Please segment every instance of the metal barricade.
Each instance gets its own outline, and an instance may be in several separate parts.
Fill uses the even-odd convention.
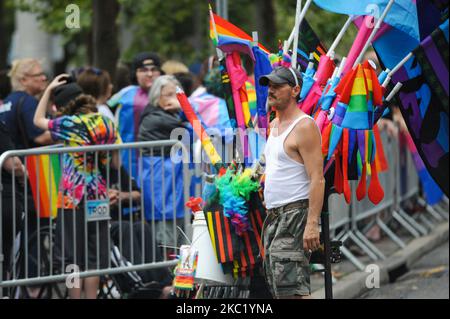
[[[413,236],[417,238],[428,233],[425,227],[424,227],[417,222],[409,215],[405,211],[402,206],[403,202],[406,200],[419,195],[419,181],[416,169],[414,166],[411,155],[405,143],[401,143],[400,140],[401,137],[399,133],[399,144],[396,150],[396,165],[395,169],[396,181],[395,193],[394,197],[395,201],[392,215],[395,220]]]
[[[350,223],[350,216],[349,205],[345,201],[344,195],[333,194],[329,196],[328,202],[330,213],[330,231],[335,231],[342,227],[348,226]]]
[[[373,260],[386,259],[385,254],[376,247],[365,235],[366,231],[376,223],[384,233],[402,249],[406,246],[405,242],[387,225],[390,220],[394,219],[414,237],[426,234],[426,229],[405,212],[402,207],[402,203],[407,200],[419,196],[419,181],[417,172],[408,149],[402,149],[401,144],[398,138],[388,136],[386,132],[381,131],[381,136],[386,157],[389,167],[388,171],[379,173],[379,179],[384,191],[384,199],[377,205],[372,204],[367,196],[361,201],[357,200],[355,194],[357,186],[357,181],[351,182],[352,194],[352,200],[350,205],[346,205],[343,195],[334,195],[330,197],[331,229],[344,228],[336,237],[343,242],[342,252],[358,269],[365,270],[362,262],[349,251],[347,242],[348,238],[361,249],[363,253]],[[368,177],[368,186],[370,181],[370,177]]]
[[[0,178],[0,253],[0,298],[3,292],[2,288],[40,285],[72,279],[107,275],[111,277],[118,274],[161,269],[175,266],[177,262],[173,257],[177,248],[190,239],[179,229],[184,228],[185,233],[191,233],[191,215],[184,203],[189,197],[189,187],[192,173],[189,169],[189,156],[184,145],[176,140],[81,147],[59,147],[9,151],[0,156],[0,168],[8,158],[19,157],[25,165],[25,175],[18,186],[13,170],[12,181],[11,211],[4,211],[2,175]],[[56,203],[62,199],[57,192],[62,186],[61,179],[66,167],[63,162],[64,155],[67,159],[82,158],[83,172],[90,166],[89,171],[101,172],[107,187],[101,191],[102,183],[95,185],[96,200],[88,199],[86,194],[87,182],[92,176],[85,176],[83,184],[76,187],[75,191],[84,190],[83,205],[63,211],[56,208]],[[110,159],[114,152],[128,153],[139,152],[139,173],[133,183],[131,167],[113,168]],[[12,214],[11,223],[13,238],[4,238],[2,225],[5,214]],[[5,265],[4,246],[6,242],[16,244],[14,248],[18,254],[10,259],[10,265]],[[16,223],[16,209],[23,206],[23,213]],[[110,214],[113,207],[117,209],[117,217],[112,221]],[[109,195],[104,199],[98,195],[103,191]],[[84,263],[84,269],[80,270],[76,265]],[[171,157],[167,158],[167,150],[171,151]],[[68,237],[68,230],[74,233]],[[72,256],[65,255],[71,251]]]
[[[367,196],[359,202],[354,195],[350,206],[352,219],[351,233],[350,234],[355,243],[373,260],[385,259],[386,257],[378,248],[371,243],[369,239],[365,236],[365,232],[360,230],[358,226],[361,221],[366,221],[369,226],[373,225],[376,222],[383,223],[379,215],[385,211],[389,211],[394,205],[395,174],[393,174],[396,165],[395,152],[398,147],[398,141],[388,136],[385,131],[380,134],[384,148],[386,159],[389,166],[387,171],[379,173],[379,180],[384,192],[384,196],[382,201],[375,206]],[[385,229],[390,236],[394,233],[384,224],[382,229]],[[357,182],[352,183],[353,190],[356,190]],[[368,177],[368,186],[370,182],[370,177]],[[395,236],[393,240],[399,239]]]

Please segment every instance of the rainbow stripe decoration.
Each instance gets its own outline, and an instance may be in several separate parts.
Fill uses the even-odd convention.
[[[176,92],[177,98],[185,115],[189,122],[192,126],[194,131],[199,138],[202,144],[203,149],[211,161],[211,162],[219,171],[222,166],[222,160],[220,156],[212,143],[212,142],[201,122],[192,107],[192,106],[184,92],[181,88],[177,87]]]
[[[250,81],[246,81],[246,88],[248,101],[248,105],[251,119],[250,123],[247,122],[247,127],[254,127],[254,125],[253,124],[257,115],[257,99],[255,87]]]
[[[216,254],[217,260],[221,264],[225,274],[231,273],[234,278],[252,276],[255,265],[261,262],[261,257],[264,257],[264,253],[261,235],[264,221],[266,214],[258,193],[252,193],[249,205],[248,219],[250,223],[251,230],[244,232],[241,237],[233,231],[232,219],[225,216],[223,206],[212,200],[204,209],[209,232],[212,242],[213,248]]]
[[[184,245],[180,249],[180,257],[177,266],[174,271],[175,277],[173,281],[173,285],[176,296],[180,296],[184,292],[190,291],[194,289],[195,278],[195,274],[197,269],[198,259],[198,250],[192,246]]]
[[[59,184],[62,176],[62,168],[59,154],[54,154],[52,155],[35,155],[26,157],[25,165],[27,170],[36,211],[39,217],[44,218],[49,218],[50,216],[54,219],[57,215],[57,205]]]

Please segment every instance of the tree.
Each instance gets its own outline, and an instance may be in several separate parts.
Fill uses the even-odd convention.
[[[205,56],[208,50],[207,40],[208,32],[207,26],[208,20],[208,3],[205,1],[191,0],[173,1],[162,0],[142,1],[138,2],[131,0],[120,0],[127,25],[131,28],[134,36],[131,47],[122,55],[126,60],[130,60],[133,55],[141,51],[154,51],[165,57],[177,58],[187,62],[192,62],[200,57]]]
[[[259,30],[259,41],[262,43],[267,43],[270,48],[275,50],[276,46],[276,38],[274,42],[274,37],[277,33],[277,29],[275,17],[276,17],[274,5],[272,0],[257,0],[255,4],[256,24],[256,30]]]
[[[85,52],[90,52],[89,48],[92,42],[92,38],[90,26],[91,26],[92,15],[91,0],[83,0],[71,1],[71,5],[75,5],[79,8],[80,14],[80,23],[79,28],[69,28],[66,22],[67,16],[66,9],[68,5],[67,1],[63,0],[18,0],[14,2],[14,9],[35,13],[43,29],[50,34],[58,34],[63,36],[63,42],[65,57],[62,62],[55,66],[55,72],[60,73],[66,70],[67,64],[72,61],[80,65],[90,64],[92,60],[90,55]]]
[[[8,51],[11,41],[11,37],[13,32],[14,26],[14,13],[12,4],[9,0],[7,1],[0,1],[0,61],[0,70],[7,67],[7,59]]]
[[[70,60],[77,65],[93,64],[109,71],[113,75],[118,57],[128,62],[139,51],[156,51],[164,58],[176,58],[188,64],[202,59],[208,55],[214,53],[209,37],[208,14],[208,1],[180,0],[175,1],[163,0],[142,1],[130,0],[74,0],[70,2],[80,7],[80,29],[69,30],[65,25],[67,0],[18,0],[21,9],[36,12],[45,30],[51,33],[62,34],[65,40],[65,51],[68,57],[60,67],[64,67]],[[229,20],[247,32],[258,31],[260,42],[273,51],[277,51],[278,40],[287,39],[294,25],[296,1],[288,0],[242,0],[229,3]],[[326,46],[330,46],[346,19],[346,16],[330,13],[312,5],[306,17]],[[341,55],[346,55],[356,34],[356,28],[352,28],[347,33],[336,52]],[[119,42],[119,20],[122,28],[127,28],[132,35],[131,46],[125,49]]]
[[[116,23],[120,9],[120,5],[117,0],[93,0],[93,5],[92,9],[93,13],[93,23],[92,27],[93,41],[93,65],[100,68],[108,71],[113,79],[115,78],[115,73],[120,53],[118,41],[118,28]]]

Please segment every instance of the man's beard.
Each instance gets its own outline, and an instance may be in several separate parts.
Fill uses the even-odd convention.
[[[277,111],[281,111],[285,110],[288,106],[288,104],[283,101],[274,101],[273,103],[269,103],[269,106],[275,110]]]

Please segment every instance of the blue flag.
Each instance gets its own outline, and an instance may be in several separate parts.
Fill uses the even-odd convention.
[[[261,128],[267,129],[268,124],[266,108],[266,104],[268,95],[268,87],[261,86],[259,83],[259,79],[261,76],[269,74],[272,70],[271,64],[267,54],[260,49],[258,46],[253,47],[253,52],[255,59],[254,73],[255,81],[255,87],[257,98],[258,127]]]
[[[433,28],[430,30],[426,23],[422,23],[426,19],[421,19],[420,15],[431,19],[433,14],[437,14],[441,11],[429,1],[419,0],[396,0],[385,18],[384,22],[401,31],[415,40],[419,41],[432,32]],[[317,5],[326,10],[342,14],[353,15],[372,15],[379,19],[390,0],[314,0]]]

